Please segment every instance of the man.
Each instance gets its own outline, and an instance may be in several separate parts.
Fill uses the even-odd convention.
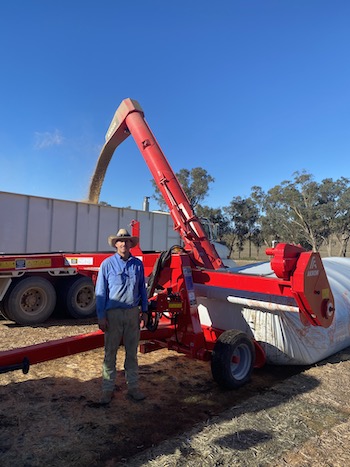
[[[131,236],[126,229],[120,229],[116,235],[109,236],[108,241],[109,245],[116,248],[116,253],[104,260],[101,264],[95,288],[98,323],[99,328],[105,333],[104,338],[105,349],[102,373],[102,391],[101,404],[108,404],[113,397],[116,377],[116,362],[117,352],[122,339],[125,347],[125,357],[124,368],[129,397],[138,401],[145,399],[145,395],[138,388],[138,365],[137,354],[140,335],[140,327],[147,325],[148,315],[148,302],[142,261],[130,254],[130,248],[135,247],[139,241],[138,237]]]

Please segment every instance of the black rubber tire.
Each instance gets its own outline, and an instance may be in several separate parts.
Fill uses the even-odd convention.
[[[13,280],[8,289],[2,301],[1,306],[1,313],[2,315],[6,320],[15,321],[10,315],[9,310],[7,305],[8,303],[8,299],[12,290],[18,282],[18,280]]]
[[[3,301],[3,305],[1,311],[1,315],[7,320],[14,321],[14,320],[9,314],[6,304],[6,297]]]
[[[4,307],[3,303],[1,304],[0,305],[0,319],[9,320],[9,318],[4,309]]]
[[[4,314],[11,320],[19,324],[28,325],[39,324],[46,321],[50,317],[54,310],[56,302],[56,293],[52,284],[46,278],[36,276],[22,278],[14,283],[6,295],[4,303]]]
[[[71,317],[78,319],[90,318],[96,315],[96,304],[94,286],[91,278],[84,276],[78,276],[68,283],[65,293],[64,302],[67,311]]]
[[[244,332],[237,330],[227,330],[220,335],[214,347],[211,362],[211,369],[213,377],[220,387],[227,389],[236,389],[247,383],[250,379],[254,367],[255,357],[255,348],[253,343]]]

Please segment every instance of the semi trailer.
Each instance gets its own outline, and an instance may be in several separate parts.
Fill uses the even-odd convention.
[[[146,251],[162,251],[181,241],[179,235],[174,231],[171,216],[167,213],[106,206],[100,203],[80,202],[4,192],[0,192],[0,215],[3,220],[0,230],[0,312],[6,318],[23,325],[38,324],[47,320],[57,308],[63,310],[65,314],[73,318],[89,318],[95,314],[94,286],[91,278],[80,274],[80,269],[87,265],[97,267],[104,258],[114,252],[106,240],[110,233],[135,221],[142,223],[142,233],[141,246]]]
[[[80,268],[89,264],[98,267],[101,261],[109,254],[113,254],[114,250],[109,246],[106,240],[110,232],[118,231],[120,227],[129,226],[134,222],[139,222],[142,226],[142,236],[139,243],[144,251],[163,251],[175,244],[181,244],[181,236],[173,229],[173,222],[169,213],[159,211],[139,210],[104,205],[97,201],[73,201],[41,197],[16,193],[0,192],[0,216],[4,220],[0,229],[0,313],[6,318],[21,324],[38,324],[47,320],[56,308],[73,318],[79,319],[92,317],[95,313],[94,287],[91,278],[80,274]],[[228,258],[229,252],[226,246],[216,241],[215,226],[207,219],[201,219],[211,239],[219,250],[225,264],[232,265],[233,261]]]

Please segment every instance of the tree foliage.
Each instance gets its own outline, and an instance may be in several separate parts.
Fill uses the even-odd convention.
[[[314,181],[310,172],[294,172],[294,179],[290,181],[285,181],[264,193],[260,187],[253,187],[252,196],[260,210],[262,232],[265,243],[271,244],[272,239],[286,242],[300,244],[308,249],[318,251],[322,245],[330,247],[333,236],[337,236],[342,245],[343,254],[349,239],[347,235],[350,224],[349,199],[350,194],[349,187],[349,180],[344,178],[334,181],[329,178],[323,180],[319,183]]]
[[[212,208],[201,204],[207,195],[210,183],[214,182],[214,178],[209,175],[205,169],[197,167],[191,170],[181,169],[177,177],[189,200],[193,209],[198,217],[205,218],[218,227],[218,240],[224,241],[232,253],[237,250],[239,257],[247,241],[249,246],[249,255],[251,255],[251,245],[255,245],[258,251],[262,245],[271,246],[273,241],[299,244],[306,248],[317,252],[324,245],[331,255],[331,247],[336,238],[339,247],[338,256],[346,256],[350,237],[350,180],[344,177],[337,180],[327,178],[317,183],[308,171],[294,172],[292,180],[286,180],[264,192],[260,186],[253,186],[249,197],[244,198],[237,196],[232,199],[229,205],[221,208]],[[154,197],[161,207],[166,207],[160,193],[154,181],[155,193]]]
[[[198,204],[196,208],[196,213],[199,218],[204,218],[209,220],[213,224],[217,226],[217,240],[221,241],[226,234],[230,232],[230,221],[228,217],[224,215],[223,211],[219,208],[211,208],[207,206],[202,206]]]
[[[236,246],[238,250],[239,257],[244,248],[245,241],[248,241],[250,251],[252,243],[257,243],[261,241],[259,240],[260,228],[258,223],[259,215],[259,211],[253,199],[249,197],[244,199],[238,196],[233,198],[229,206],[223,208],[225,213],[226,213],[232,224],[232,230],[231,235],[234,237]]]
[[[200,167],[197,167],[190,170],[183,168],[175,175],[187,196],[193,210],[205,199],[208,193],[210,183],[213,183],[215,180],[206,170]],[[157,185],[155,180],[151,180],[153,186],[155,190],[155,192],[152,197],[157,203],[161,209],[167,210],[167,206]]]

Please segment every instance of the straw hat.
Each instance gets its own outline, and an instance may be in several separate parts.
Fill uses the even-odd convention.
[[[115,248],[115,243],[119,240],[130,240],[131,242],[131,246],[132,248],[136,246],[139,242],[139,238],[135,236],[131,236],[127,230],[125,229],[120,229],[117,233],[108,237],[108,243],[111,247]]]

